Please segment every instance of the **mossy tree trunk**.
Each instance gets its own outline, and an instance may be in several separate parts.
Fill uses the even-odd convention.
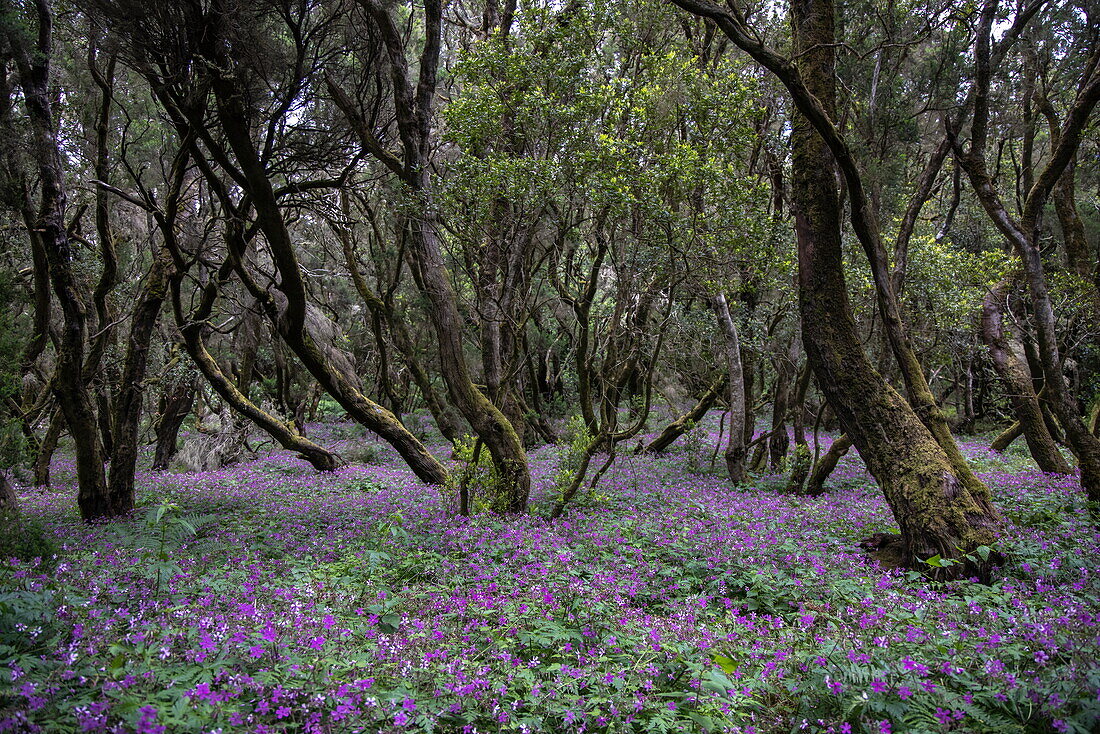
[[[832,0],[795,0],[791,6],[795,62],[762,45],[739,13],[703,0],[673,0],[677,5],[712,19],[733,42],[772,72],[790,92],[797,109],[792,136],[793,157],[791,195],[795,213],[803,341],[818,384],[882,490],[900,528],[907,562],[913,566],[933,555],[956,558],[992,541],[999,518],[983,485],[969,486],[962,472],[911,406],[874,370],[863,351],[848,300],[843,265],[836,159],[844,160],[841,168],[852,202],[852,221],[858,235],[878,251],[877,226],[849,148],[832,121],[835,114],[835,9]]]
[[[990,113],[990,80],[997,63],[992,50],[992,38],[998,7],[996,0],[988,0],[982,8],[975,49],[975,108],[969,148],[964,151],[961,143],[956,146],[956,153],[987,216],[1011,244],[1021,260],[1029,292],[1045,389],[1068,443],[1080,466],[1082,485],[1090,502],[1100,503],[1100,440],[1089,431],[1064,380],[1057,330],[1057,322],[1047,282],[1039,241],[1041,216],[1052,193],[1079,149],[1083,132],[1100,98],[1100,49],[1095,49],[1084,69],[1074,97],[1060,126],[1054,126],[1046,162],[1026,193],[1019,220],[1010,214],[990,173],[985,159]]]
[[[661,452],[698,423],[718,400],[728,384],[728,373],[724,371],[708,388],[693,407],[663,429],[660,434],[649,443],[639,449],[638,453],[657,453]]]
[[[996,372],[1003,382],[1018,423],[1033,457],[1042,471],[1069,474],[1071,469],[1060,452],[1045,423],[1041,406],[1025,363],[1018,358],[1004,333],[1002,304],[1009,289],[1010,281],[1002,281],[988,293],[983,301],[982,312],[982,334]]]
[[[6,44],[14,56],[31,131],[31,154],[38,168],[39,198],[34,225],[47,259],[51,285],[62,314],[63,324],[57,346],[55,376],[51,385],[74,441],[77,464],[78,502],[82,519],[92,521],[122,514],[127,509],[113,507],[108,497],[94,400],[84,380],[83,370],[87,343],[87,309],[73,267],[75,260],[65,223],[66,194],[49,77],[52,48],[52,11],[47,0],[36,2],[33,31],[12,23],[3,28]]]
[[[843,458],[851,448],[853,444],[850,438],[845,433],[834,440],[827,451],[814,464],[808,480],[805,484],[804,493],[811,496],[818,496],[824,493],[824,483],[835,469],[841,458]]]
[[[442,37],[442,6],[439,0],[427,0],[424,5],[424,39],[415,80],[410,70],[405,47],[406,37],[391,7],[372,0],[362,2],[384,45],[396,120],[402,143],[402,155],[399,159],[381,148],[359,114],[349,118],[360,135],[365,151],[388,167],[403,182],[410,205],[406,231],[409,257],[419,276],[418,284],[427,300],[438,343],[441,371],[452,401],[488,450],[501,477],[504,496],[500,498],[500,507],[509,512],[525,512],[530,488],[530,473],[522,440],[509,419],[475,384],[465,357],[463,339],[464,326],[439,240],[439,224],[433,211],[433,193],[430,177],[433,107]]]

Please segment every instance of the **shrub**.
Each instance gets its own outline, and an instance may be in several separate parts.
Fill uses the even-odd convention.
[[[384,453],[381,446],[375,443],[368,443],[364,442],[355,444],[342,452],[344,458],[350,463],[355,463],[371,465],[381,465],[385,459]]]
[[[60,548],[41,523],[18,512],[9,510],[0,514],[0,525],[9,529],[0,534],[0,560],[15,558],[28,563],[40,559],[43,566],[47,568],[54,568]]]

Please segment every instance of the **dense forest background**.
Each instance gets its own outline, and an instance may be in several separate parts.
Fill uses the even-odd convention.
[[[711,3],[707,0],[532,1],[234,0],[1,0],[0,34],[0,498],[11,521],[70,468],[82,521],[131,520],[172,472],[212,472],[244,464],[276,444],[306,462],[308,481],[327,486],[355,466],[392,460],[442,499],[442,517],[567,520],[601,498],[613,501],[632,462],[683,452],[730,497],[762,485],[810,508],[857,454],[892,522],[860,542],[883,563],[941,583],[970,578],[993,584],[1014,561],[1004,528],[1028,516],[975,461],[975,447],[1017,451],[1095,516],[1100,499],[1100,48],[1100,8],[1095,1]],[[166,517],[197,533],[170,497],[153,519],[163,544]],[[382,529],[400,544],[408,531],[390,518]],[[549,446],[558,458],[552,472],[541,465]]]

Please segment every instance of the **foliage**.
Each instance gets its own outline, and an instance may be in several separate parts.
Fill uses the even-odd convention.
[[[68,484],[28,498],[26,510],[65,543],[64,560],[51,575],[22,562],[0,569],[0,690],[5,702],[0,728],[17,731],[124,728],[180,732],[301,730],[530,731],[879,731],[1092,731],[1100,720],[1095,694],[1100,678],[1096,616],[1100,606],[1100,537],[1084,518],[1082,494],[1067,481],[1020,466],[1008,472],[977,444],[965,446],[1012,520],[998,543],[1010,558],[989,587],[967,582],[939,584],[870,564],[856,546],[870,532],[890,529],[890,514],[855,457],[842,459],[828,495],[810,500],[748,485],[733,494],[720,478],[688,473],[677,455],[620,459],[605,478],[608,502],[578,506],[559,523],[483,513],[467,520],[396,465],[351,467],[324,476],[289,471],[303,462],[283,454],[212,473],[146,476],[142,494],[172,496],[172,504],[154,503],[129,522],[107,527],[80,525],[67,509]],[[532,457],[540,504],[550,506],[565,447],[540,449]]]
[[[25,516],[16,510],[0,511],[0,525],[4,530],[0,535],[0,563],[14,558],[28,564],[39,564],[44,569],[52,569],[56,563],[60,548],[47,528],[37,519],[32,516]]]
[[[567,421],[565,430],[561,438],[561,450],[559,464],[553,478],[554,488],[560,498],[572,483],[582,467],[584,459],[589,449],[594,437],[589,431],[581,416],[575,414]]]
[[[461,465],[458,471],[452,473],[448,488],[455,497],[461,492],[468,492],[470,500],[470,509],[480,512],[502,512],[506,508],[508,494],[506,482],[489,452],[482,444],[471,436],[465,435],[454,444],[452,457]]]

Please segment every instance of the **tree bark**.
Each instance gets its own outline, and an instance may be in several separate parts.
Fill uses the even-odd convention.
[[[53,456],[55,452],[65,425],[63,414],[58,410],[52,413],[47,426],[47,430],[38,447],[33,466],[34,482],[35,487],[44,487],[50,485],[50,470]]]
[[[169,468],[178,448],[178,434],[193,404],[197,385],[197,377],[193,373],[184,379],[171,382],[162,393],[159,405],[158,417],[155,426],[156,445],[152,469],[156,471],[163,471]]]
[[[777,355],[775,366],[776,376],[774,380],[771,431],[768,441],[769,467],[771,471],[780,471],[786,458],[790,443],[790,438],[787,432],[787,419],[791,397],[791,391],[795,370],[795,365],[791,358],[790,349],[788,352]]]
[[[711,385],[692,408],[664,428],[660,434],[648,444],[641,448],[638,453],[659,453],[670,445],[686,432],[696,425],[717,401],[728,384],[728,372],[723,372]]]
[[[1023,435],[1024,431],[1022,423],[1018,420],[1011,425],[999,434],[990,444],[990,449],[997,452],[1004,452],[1019,436]]]
[[[438,225],[432,204],[434,197],[430,177],[433,107],[442,37],[442,6],[439,0],[427,0],[424,5],[424,40],[419,59],[417,80],[413,80],[406,55],[405,37],[389,6],[376,0],[359,0],[372,19],[382,41],[389,72],[396,120],[401,140],[403,156],[402,160],[382,149],[358,112],[336,99],[358,133],[365,152],[381,162],[401,179],[412,207],[407,223],[408,255],[418,275],[418,283],[429,304],[430,315],[438,340],[441,371],[453,405],[460,411],[489,452],[502,481],[501,509],[510,512],[524,512],[530,490],[530,475],[523,443],[509,419],[475,385],[465,357],[463,341],[464,325],[439,243]]]
[[[844,457],[853,445],[852,440],[845,434],[834,440],[829,449],[814,465],[809,478],[805,485],[804,493],[810,496],[819,496],[824,493],[824,483],[835,469],[840,459]]]
[[[169,279],[172,267],[171,255],[165,246],[161,246],[155,256],[131,319],[129,339],[122,375],[115,398],[112,420],[113,449],[111,455],[108,491],[114,506],[132,511],[134,504],[134,483],[137,461],[139,432],[145,389],[145,380],[150,343],[163,304],[168,295]]]
[[[1015,415],[1026,440],[1032,456],[1042,471],[1069,474],[1071,470],[1047,429],[1039,399],[1036,395],[1031,377],[1024,363],[1016,356],[1004,333],[1002,304],[1011,284],[1009,279],[996,285],[983,300],[982,311],[982,335],[997,373],[1003,382]]]
[[[1100,439],[1090,433],[1079,413],[1075,400],[1066,387],[1062,372],[1062,360],[1057,337],[1057,323],[1046,279],[1039,243],[1039,220],[1051,193],[1079,148],[1082,134],[1092,111],[1100,100],[1100,49],[1094,49],[1074,99],[1056,136],[1052,136],[1051,147],[1045,166],[1027,192],[1019,221],[1009,214],[986,164],[985,149],[988,131],[990,78],[994,67],[991,51],[991,37],[998,6],[997,0],[987,0],[982,9],[975,50],[975,109],[969,150],[964,152],[960,144],[956,144],[956,153],[987,216],[1012,245],[1021,259],[1030,296],[1045,387],[1069,445],[1080,465],[1082,486],[1090,502],[1100,503]]]
[[[738,485],[746,480],[745,460],[746,456],[745,438],[746,412],[745,379],[741,357],[741,347],[736,325],[731,315],[725,295],[719,294],[712,298],[712,305],[720,328],[725,339],[725,353],[727,362],[730,408],[730,427],[727,439],[727,445],[724,453],[728,476],[731,482]]]
[[[0,513],[19,513],[19,502],[18,497],[12,485],[4,472],[0,472]],[[5,519],[5,522],[12,522],[11,517]]]
[[[87,312],[72,266],[75,260],[65,224],[66,194],[63,179],[63,169],[49,87],[52,23],[49,0],[37,0],[35,4],[37,30],[35,47],[29,47],[20,27],[12,26],[5,29],[10,46],[16,55],[20,83],[32,133],[31,151],[39,171],[39,200],[35,226],[46,254],[51,283],[63,316],[63,328],[56,355],[56,377],[53,382],[54,392],[74,440],[77,463],[78,503],[82,517],[86,522],[115,516],[126,510],[111,505],[107,492],[102,453],[97,428],[97,416],[92,397],[82,377],[87,336]]]
[[[674,0],[675,4],[713,19],[731,40],[776,75],[792,94],[798,112],[793,127],[793,180],[790,188],[795,211],[803,340],[818,383],[871,472],[881,486],[901,531],[907,564],[919,566],[920,560],[937,554],[954,559],[992,542],[999,518],[983,486],[973,488],[960,476],[961,472],[909,404],[874,371],[862,349],[848,300],[842,260],[840,211],[834,155],[844,156],[843,172],[853,202],[852,219],[860,239],[875,245],[876,226],[850,151],[830,119],[835,113],[834,23],[835,9],[831,0],[797,0],[790,5],[796,63],[767,48],[747,29],[739,13],[703,0]],[[964,573],[964,564],[950,567],[950,574]],[[880,284],[877,273],[875,284],[889,292],[889,282]]]

